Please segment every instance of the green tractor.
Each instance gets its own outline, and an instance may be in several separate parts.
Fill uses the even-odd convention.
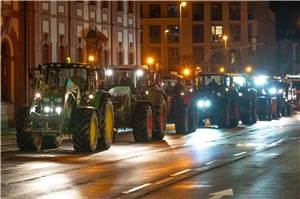
[[[167,104],[166,95],[158,85],[158,75],[156,72],[149,70],[146,66],[138,65],[128,65],[126,66],[115,66],[106,70],[106,87],[110,96],[111,94],[115,113],[115,126],[117,129],[128,128],[132,128],[135,142],[149,142],[152,140],[162,140],[164,136],[163,132],[166,130],[167,116]]]
[[[17,133],[17,145],[21,151],[39,151],[42,149],[57,148],[61,143],[63,138],[72,136],[74,151],[81,152],[93,152],[108,149],[112,143],[114,124],[114,118],[113,107],[109,93],[103,90],[104,70],[92,65],[69,63],[52,63],[39,67],[39,77],[34,78],[34,92],[31,105],[21,107],[18,112],[16,125]]]

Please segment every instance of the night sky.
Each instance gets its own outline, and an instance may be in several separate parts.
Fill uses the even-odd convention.
[[[276,17],[276,34],[277,40],[288,39],[300,39],[300,2],[293,1],[295,2],[288,1],[284,2],[282,1],[278,1],[276,2],[271,2],[270,4],[272,9],[275,13]]]

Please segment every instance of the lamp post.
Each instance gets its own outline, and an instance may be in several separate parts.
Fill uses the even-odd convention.
[[[167,44],[168,43],[167,38],[167,34],[169,33],[169,29],[165,29],[167,30],[164,30],[165,42],[165,49],[164,47],[165,51],[165,70],[168,71],[169,70],[168,65],[168,58],[167,54],[168,50],[167,52],[168,47]]]
[[[187,3],[185,2],[181,2],[179,6],[180,16],[179,15],[180,19],[180,24],[179,29],[180,37],[179,41],[180,39],[180,63],[182,64],[183,59],[182,54],[182,8],[185,7],[186,7]]]
[[[149,68],[152,69],[154,69],[152,67],[154,63],[154,61],[155,61],[153,57],[148,57],[146,60],[146,62]]]
[[[227,58],[227,44],[228,36],[227,35],[223,35],[222,39],[224,40],[224,59],[225,59],[224,63],[225,67],[227,67],[228,69],[227,63],[228,59]]]

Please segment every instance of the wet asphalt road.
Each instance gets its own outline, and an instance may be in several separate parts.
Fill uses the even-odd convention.
[[[222,198],[300,198],[296,188],[300,187],[300,141],[300,115],[296,115],[292,118],[285,118],[268,122],[261,122],[249,127],[240,126],[231,130],[221,130],[214,128],[202,128],[189,135],[178,135],[168,132],[164,140],[148,144],[134,144],[131,134],[121,134],[109,150],[93,154],[78,154],[73,151],[71,142],[66,142],[59,149],[46,151],[39,153],[24,153],[16,151],[5,152],[1,153],[2,162],[1,167],[1,198],[133,198],[137,197],[148,198],[221,198],[221,195],[229,195]]]

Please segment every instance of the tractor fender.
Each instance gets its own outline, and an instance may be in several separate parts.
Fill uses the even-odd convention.
[[[165,100],[167,103],[167,97],[165,93],[161,90],[153,88],[152,88],[149,90],[150,102],[153,107],[159,107],[161,104],[162,100]]]
[[[106,102],[107,98],[110,98],[111,97],[109,93],[107,91],[101,90],[97,90],[95,96],[94,104],[93,106],[98,110],[99,110],[104,107]]]

